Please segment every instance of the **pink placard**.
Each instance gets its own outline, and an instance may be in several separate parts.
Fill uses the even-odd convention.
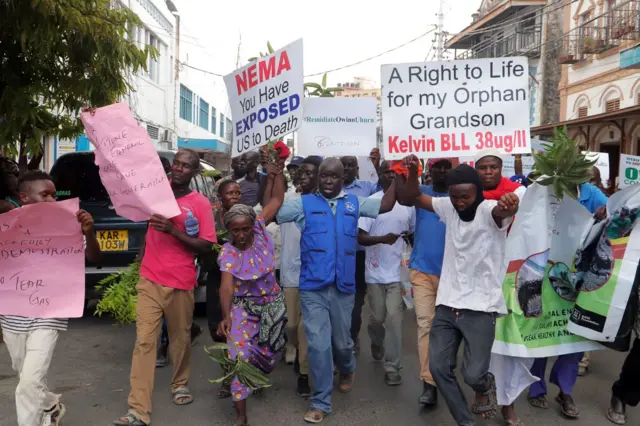
[[[78,198],[52,203],[41,203],[25,206],[0,215],[0,315],[16,315],[40,318],[66,318],[81,317],[83,313],[85,289],[84,239],[76,215],[79,208]]]
[[[95,115],[84,111],[80,117],[84,125],[88,138],[95,147],[95,161],[100,169],[100,176],[118,215],[136,222],[148,220],[153,213],[169,218],[179,215],[180,211],[157,153],[145,129],[139,126],[127,104],[118,103],[95,110]]]

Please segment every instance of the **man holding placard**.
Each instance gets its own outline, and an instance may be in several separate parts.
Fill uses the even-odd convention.
[[[142,426],[150,424],[151,407],[155,368],[157,340],[163,315],[167,321],[173,370],[171,386],[173,403],[177,405],[188,405],[194,400],[187,386],[190,370],[191,345],[190,332],[193,317],[194,301],[193,291],[196,285],[197,272],[194,262],[194,254],[210,252],[216,240],[213,215],[208,199],[201,194],[190,189],[189,184],[200,170],[200,161],[196,152],[184,148],[175,155],[172,166],[171,187],[181,212],[179,216],[169,219],[156,214],[150,217],[145,249],[140,270],[136,311],[137,338],[133,354],[130,380],[131,388],[128,401],[129,409],[127,414],[114,421],[114,425],[125,426],[129,425]],[[194,217],[197,221],[197,230],[192,229]]]
[[[18,426],[31,426],[44,424],[58,425],[65,412],[65,406],[60,403],[60,395],[53,394],[47,387],[46,379],[58,337],[59,331],[67,331],[68,319],[42,318],[34,318],[12,315],[1,315],[0,320],[6,345],[11,357],[13,367],[20,379],[15,394]],[[39,171],[33,171],[24,175],[20,180],[18,188],[21,206],[26,206],[38,203],[52,203],[56,201],[56,188],[49,174]],[[85,210],[78,210],[76,215],[86,242],[85,256],[92,262],[97,262],[100,256],[100,248],[95,235],[93,217]],[[33,268],[37,269],[38,265],[34,263]]]

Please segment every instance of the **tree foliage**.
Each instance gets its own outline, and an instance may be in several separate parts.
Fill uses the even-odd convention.
[[[333,88],[331,87],[327,87],[327,75],[326,72],[323,76],[321,84],[310,82],[304,83],[304,86],[307,96],[312,97],[334,97],[336,92],[342,92],[344,88],[338,87]]]
[[[578,199],[578,186],[589,180],[589,171],[596,163],[598,159],[592,160],[588,159],[587,155],[582,153],[578,146],[567,134],[565,127],[556,127],[554,137],[548,142],[543,144],[545,151],[541,153],[532,153],[535,161],[534,173],[540,176],[536,181],[539,185],[547,186],[551,185],[555,195],[558,199],[562,199],[565,194],[574,199]]]
[[[83,105],[99,107],[111,104],[133,89],[128,76],[146,68],[147,58],[158,53],[151,47],[140,49],[126,34],[140,24],[139,18],[127,8],[113,7],[110,0],[0,0],[0,148],[14,153],[18,146],[22,154],[26,151],[39,152],[41,135],[56,135],[62,138],[73,138],[82,133],[83,128],[77,117]]]

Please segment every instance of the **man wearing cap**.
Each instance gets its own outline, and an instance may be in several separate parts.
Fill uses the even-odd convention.
[[[297,187],[299,183],[298,171],[301,165],[304,160],[304,157],[298,156],[294,156],[286,167],[290,177],[294,192],[297,191]],[[291,191],[290,187],[287,191]]]
[[[435,303],[444,255],[445,235],[445,225],[436,213],[415,207],[415,224],[414,245],[410,260],[410,280],[413,286],[415,309],[418,327],[418,348],[420,364],[420,378],[423,383],[423,391],[419,398],[419,403],[428,406],[434,406],[437,402],[437,393],[435,382],[429,369],[429,339],[431,327],[435,312]],[[452,168],[452,158],[435,158],[428,161],[427,167],[432,179],[432,185],[420,185],[421,193],[434,197],[448,197],[447,177]]]
[[[351,336],[354,343],[354,351],[357,355],[359,351],[359,340],[358,336],[361,328],[362,320],[361,318],[362,310],[365,300],[367,287],[365,277],[365,260],[366,262],[365,248],[358,244],[356,255],[356,292],[351,325]],[[354,156],[345,156],[340,158],[344,168],[343,189],[347,194],[359,197],[368,197],[376,193],[381,189],[377,183],[358,179],[359,171],[358,159]],[[376,148],[374,148],[370,155],[374,156]]]
[[[501,153],[496,149],[488,149],[479,152],[475,157],[474,161],[475,167],[482,180],[484,191],[484,195],[485,199],[494,200],[499,200],[501,196],[507,193],[515,193],[521,200],[527,188],[502,176],[502,160]]]

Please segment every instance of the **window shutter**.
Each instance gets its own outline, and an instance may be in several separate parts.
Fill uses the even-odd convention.
[[[606,105],[605,112],[611,112],[616,111],[620,109],[620,100],[619,98],[617,99],[613,99],[606,102]]]
[[[588,115],[588,106],[578,107],[578,118],[586,118]]]

